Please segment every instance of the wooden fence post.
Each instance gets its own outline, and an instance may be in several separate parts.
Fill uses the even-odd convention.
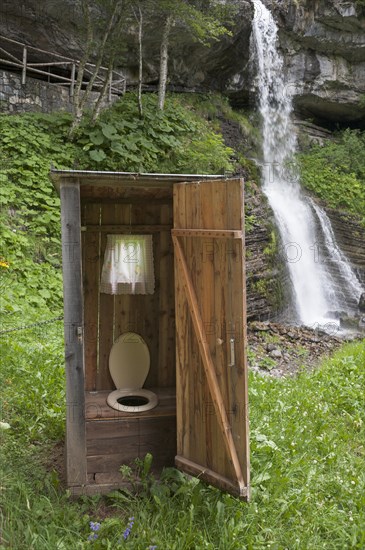
[[[80,191],[78,180],[61,183],[60,187],[61,209],[62,243],[64,302],[65,365],[66,369],[66,461],[67,481],[68,487],[83,486],[87,480],[86,455],[84,365],[83,320],[83,299],[81,249]]]
[[[74,93],[75,82],[75,78],[76,68],[75,63],[72,64],[71,75],[70,93],[70,97],[73,97]]]
[[[22,85],[25,85],[26,81],[26,77],[27,59],[27,49],[24,45],[23,50],[23,60],[22,79]]]

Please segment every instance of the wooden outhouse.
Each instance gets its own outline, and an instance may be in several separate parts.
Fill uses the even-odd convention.
[[[249,496],[249,468],[245,288],[243,180],[214,176],[142,174],[67,170],[52,170],[51,177],[61,199],[67,411],[66,442],[67,484],[75,495],[106,492],[124,486],[119,467],[151,453],[154,467],[173,466],[247,500]],[[125,333],[136,333],[142,337],[150,353],[150,369],[144,387],[157,395],[159,405],[145,412],[123,412],[110,407],[107,402],[108,395],[115,389],[109,370],[109,355],[114,342]],[[154,290],[149,293],[106,293],[102,291],[101,280],[109,235],[125,236],[133,242],[134,236],[147,235],[152,243]]]

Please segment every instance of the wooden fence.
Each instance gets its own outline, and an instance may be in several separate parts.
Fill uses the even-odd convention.
[[[0,35],[0,65],[7,66],[21,72],[23,86],[26,83],[27,75],[36,78],[47,81],[50,85],[61,85],[69,88],[70,96],[73,97],[77,76],[77,72],[81,61],[64,56],[60,54],[37,48]],[[112,95],[124,95],[126,88],[126,80],[123,74],[114,69],[109,79],[109,101]],[[101,66],[92,88],[95,91],[99,91],[103,85],[108,73],[108,68]],[[85,68],[82,88],[86,87],[88,83],[88,77],[91,77],[96,66],[91,63],[87,63]],[[42,61],[34,61],[32,60],[42,58]]]

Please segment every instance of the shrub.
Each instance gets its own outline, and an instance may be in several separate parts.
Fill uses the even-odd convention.
[[[365,226],[365,133],[358,130],[348,129],[338,135],[336,141],[328,143],[323,146],[316,145],[308,152],[299,155],[302,182],[304,186],[326,202],[329,206],[346,210],[362,217],[362,222]]]

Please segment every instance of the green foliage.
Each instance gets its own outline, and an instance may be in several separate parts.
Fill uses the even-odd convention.
[[[0,189],[1,211],[0,236],[2,244],[0,261],[5,260],[9,267],[0,267],[0,285],[3,290],[1,307],[5,324],[12,324],[16,318],[8,316],[17,312],[27,315],[28,321],[42,307],[44,318],[61,312],[62,298],[60,246],[60,206],[59,199],[49,179],[50,167],[70,169],[77,163],[79,168],[103,170],[203,173],[219,173],[232,170],[231,156],[233,151],[225,146],[221,136],[214,131],[212,126],[198,114],[188,109],[179,99],[167,98],[165,112],[157,111],[155,95],[144,96],[144,117],[140,120],[136,97],[128,93],[118,104],[103,114],[99,122],[92,127],[85,122],[78,131],[76,141],[70,142],[67,137],[71,121],[70,115],[60,113],[53,115],[31,114],[11,116],[1,115],[0,153],[4,159],[0,171]]]
[[[329,206],[342,209],[362,217],[362,221],[365,226],[365,133],[358,130],[348,129],[338,135],[338,139],[323,146],[313,146],[309,152],[300,154],[299,159],[301,171],[301,179],[304,186],[326,202]]]
[[[221,173],[232,169],[231,156],[233,151],[225,146],[221,136],[215,133],[206,121],[184,106],[179,99],[168,97],[163,112],[156,109],[156,97],[152,95],[143,95],[143,117],[139,118],[137,99],[134,94],[128,94],[112,108],[103,114],[94,127],[82,126],[78,134],[76,142],[83,150],[84,154],[79,156],[79,162],[90,169],[147,172]]]
[[[52,162],[56,167],[64,168],[72,166],[76,147],[66,141],[66,134],[70,119],[70,115],[60,115],[54,116],[34,114],[18,116],[1,115],[0,153],[4,159],[0,171],[0,189],[1,211],[0,236],[2,244],[1,255],[9,264],[8,270],[1,269],[1,287],[7,291],[3,293],[2,310],[8,313],[16,311],[21,307],[15,297],[23,299],[22,309],[39,307],[60,308],[62,301],[60,266],[60,220],[59,200],[49,178],[49,170]]]
[[[205,0],[204,5],[198,0],[189,4],[178,0],[178,2],[174,1],[173,13],[180,11],[180,18],[182,19],[183,25],[188,27],[194,39],[208,46],[210,45],[211,41],[217,41],[223,35],[230,35],[232,34],[222,22],[229,14],[228,9],[224,10],[220,2],[213,0]]]
[[[255,215],[253,214],[245,214],[245,233],[247,234],[253,231],[256,223],[257,223],[257,219]],[[249,252],[247,248],[246,251],[246,258],[250,257],[247,255],[250,251]]]
[[[238,163],[244,170],[247,175],[246,187],[249,186],[252,181],[256,182],[260,182],[260,177],[258,165],[252,160],[247,158],[241,154],[239,154],[238,157]]]
[[[356,9],[358,17],[359,16],[364,16],[365,14],[365,0],[355,0]]]
[[[271,370],[276,367],[276,361],[273,359],[269,357],[263,357],[259,362],[259,367],[270,371]]]
[[[1,368],[2,382],[2,411],[3,419],[11,425],[12,434],[16,433],[18,438],[30,444],[42,441],[57,440],[63,436],[64,432],[63,424],[65,413],[64,360],[62,335],[63,331],[62,320],[48,325],[40,325],[30,329],[1,336],[0,343],[2,364]],[[19,327],[21,322],[17,319]]]
[[[193,93],[182,96],[182,100],[187,107],[194,110],[198,114],[216,123],[217,128],[220,128],[220,123],[223,118],[229,121],[237,123],[242,137],[242,144],[251,148],[257,148],[261,142],[261,138],[259,126],[254,124],[251,119],[244,110],[233,110],[229,102],[228,98],[216,93],[202,94]],[[252,162],[243,157],[239,159],[249,164]],[[257,171],[257,180],[258,178],[258,171],[254,163],[252,163]]]
[[[275,230],[273,228],[270,233],[270,241],[268,245],[264,248],[263,253],[267,256],[271,257],[272,258],[277,253],[278,249],[277,235]]]
[[[361,526],[364,516],[362,492],[365,479],[361,467],[365,450],[364,446],[365,412],[359,400],[361,384],[365,382],[365,354],[364,341],[346,346],[322,367],[313,373],[302,373],[298,379],[287,379],[273,380],[269,378],[256,376],[251,381],[251,397],[253,500],[263,531],[256,537],[254,547],[271,544],[278,548],[332,548],[349,547],[360,548],[365,539],[365,531]]]
[[[149,5],[153,15],[157,15],[161,21],[169,15],[173,16],[176,27],[185,28],[190,34],[193,40],[197,41],[207,46],[213,41],[217,41],[223,35],[232,35],[227,26],[232,23],[232,19],[237,10],[235,6],[231,4],[227,5],[217,0],[189,0],[189,2],[183,2],[180,0],[160,0],[157,6],[155,1]],[[148,8],[148,2],[145,2]]]

